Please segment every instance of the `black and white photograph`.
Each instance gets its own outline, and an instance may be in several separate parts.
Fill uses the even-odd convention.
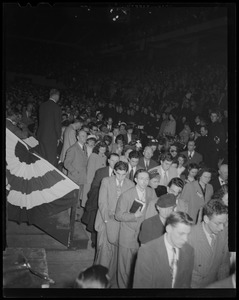
[[[4,190],[2,219],[3,269],[3,297],[98,297],[102,296],[151,298],[173,297],[236,297],[236,181],[236,3],[195,3],[124,2],[29,3],[2,3],[2,99],[6,123],[3,132],[5,145]],[[83,292],[76,289],[88,289]]]

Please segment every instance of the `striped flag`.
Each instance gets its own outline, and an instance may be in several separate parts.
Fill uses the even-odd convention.
[[[30,152],[28,145],[9,130],[6,128],[6,174],[9,186],[9,192],[7,196],[8,218],[10,220],[17,221],[18,223],[27,222],[30,224],[37,224],[40,219],[54,215],[67,209],[76,204],[79,188],[80,187],[62,173],[50,163],[35,153]]]

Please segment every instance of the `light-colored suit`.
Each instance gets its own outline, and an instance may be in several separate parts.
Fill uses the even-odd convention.
[[[192,181],[194,182],[187,183],[184,187],[182,191],[182,193],[180,197],[184,201],[186,206],[187,206],[187,211],[184,212],[188,213],[194,222],[194,225],[198,220],[198,215],[199,211],[203,206],[205,204],[210,200],[213,194],[213,188],[211,184],[207,184],[206,187],[205,198],[204,196],[198,181]]]
[[[169,261],[164,239],[164,234],[158,238],[148,242],[140,247],[138,252],[134,275],[133,288],[172,288],[172,279],[170,271]],[[179,250],[179,259],[177,265],[177,272],[175,280],[174,288],[190,288],[193,267],[194,255],[194,251],[192,247],[187,243]]]
[[[170,167],[167,171],[168,182],[166,183],[168,184],[172,178],[179,177],[178,174],[177,170],[174,166],[170,166]],[[149,172],[155,170],[157,170],[160,175],[160,181],[159,185],[165,185],[164,182],[164,172],[161,165],[150,169],[149,168]]]
[[[126,288],[130,287],[133,273],[134,264],[137,252],[139,247],[138,236],[141,224],[145,218],[145,214],[149,203],[157,198],[156,194],[154,189],[147,187],[145,197],[146,205],[143,211],[143,215],[137,219],[134,214],[129,212],[132,205],[135,199],[139,199],[136,187],[133,187],[121,195],[116,206],[115,219],[120,221],[119,242],[119,248],[117,269],[118,277],[118,286],[121,288]]]
[[[92,181],[93,181],[95,174],[95,173],[97,170],[106,166],[106,162],[107,158],[106,156],[102,156],[98,154],[94,153],[92,153],[88,159],[87,168],[87,182],[84,186],[82,202],[82,206],[85,207],[85,204],[87,200],[87,195],[90,189]]]
[[[79,185],[85,184],[87,182],[86,171],[87,161],[87,157],[78,142],[77,142],[73,145],[67,150],[64,162],[64,166],[67,171],[67,176]]]
[[[65,158],[66,152],[69,148],[71,146],[77,141],[76,136],[76,131],[72,125],[71,123],[65,130],[63,136],[63,143],[62,152],[61,150],[60,159],[63,163]]]
[[[96,217],[95,224],[95,229],[98,233],[97,238],[97,252],[95,262],[95,264],[100,264],[107,267],[109,269],[109,273],[110,278],[114,281],[114,277],[116,274],[117,263],[118,245],[118,239],[120,224],[120,222],[115,220],[114,216],[117,203],[118,199],[117,195],[116,176],[114,176],[103,178],[100,189],[99,194],[98,202],[99,206]],[[121,189],[122,193],[126,191],[135,186],[133,182],[125,177]]]
[[[192,281],[192,288],[200,288],[205,287],[210,284],[216,281],[221,280],[229,276],[230,264],[230,257],[228,249],[228,236],[227,227],[217,235],[214,251],[212,251],[211,247],[208,241],[202,226],[202,222],[192,227],[191,231],[188,238],[188,243],[194,248],[195,252],[194,266],[193,270]]]

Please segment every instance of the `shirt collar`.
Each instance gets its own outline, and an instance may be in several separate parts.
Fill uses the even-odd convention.
[[[164,239],[166,248],[168,253],[169,253],[170,250],[172,253],[173,249],[174,248],[175,248],[176,252],[176,260],[178,260],[179,253],[179,249],[177,247],[173,247],[171,244],[170,245],[166,237],[168,233],[166,232],[164,235]]]

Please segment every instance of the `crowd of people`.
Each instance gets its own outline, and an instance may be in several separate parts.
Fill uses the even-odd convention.
[[[52,76],[66,82],[66,90],[51,89],[22,80],[6,83],[6,127],[23,140],[33,136],[38,143],[32,149],[74,181],[79,187],[76,221],[82,222],[91,235],[91,245],[95,250],[94,266],[102,265],[104,268],[97,270],[104,275],[103,282],[95,287],[114,288],[201,288],[211,287],[219,281],[228,279],[229,287],[235,287],[235,271],[231,271],[234,262],[228,247],[228,176],[228,130],[226,65],[196,63],[192,66],[160,67],[156,64],[140,63],[136,60],[121,67],[121,61],[106,64],[103,69],[101,64],[83,71],[76,62],[69,59],[68,68],[71,72],[61,72],[58,67]],[[84,276],[95,277],[89,272],[82,272],[76,282],[76,287],[84,287]],[[108,272],[107,279],[105,276],[105,267]],[[62,62],[61,70],[65,70]]]

